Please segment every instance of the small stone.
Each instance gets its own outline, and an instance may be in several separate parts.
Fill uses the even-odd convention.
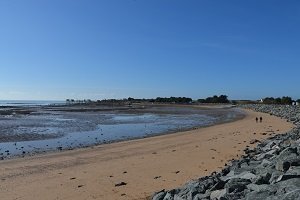
[[[118,187],[127,185],[127,183],[125,182],[121,182],[116,184],[115,183],[115,187]]]

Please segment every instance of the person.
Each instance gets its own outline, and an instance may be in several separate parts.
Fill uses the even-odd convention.
[[[256,117],[256,123],[258,123],[258,117]]]
[[[262,117],[260,117],[260,123],[262,123]]]

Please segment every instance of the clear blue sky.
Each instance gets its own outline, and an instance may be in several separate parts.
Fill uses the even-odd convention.
[[[216,94],[227,94],[232,99],[256,99],[267,96],[280,96],[287,95],[300,99],[299,87],[300,80],[300,0],[254,0],[248,1],[232,0],[189,0],[118,0],[0,0],[0,99],[42,99],[62,100],[68,98],[88,98],[95,99],[133,97],[188,96],[196,99]]]

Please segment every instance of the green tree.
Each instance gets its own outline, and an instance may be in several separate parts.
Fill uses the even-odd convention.
[[[276,104],[281,104],[282,99],[280,98],[276,98],[275,101]]]
[[[287,97],[283,96],[285,97],[282,97],[281,102],[283,104],[287,104],[288,105],[292,104],[293,101],[291,97],[285,96]]]

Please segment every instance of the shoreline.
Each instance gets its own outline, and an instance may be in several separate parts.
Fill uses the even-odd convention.
[[[252,146],[256,144],[249,144],[252,139],[261,139],[269,137],[271,128],[275,134],[283,133],[292,128],[293,125],[280,118],[247,110],[247,116],[241,120],[188,131],[158,136],[103,145],[82,149],[61,152],[49,153],[32,157],[10,159],[0,162],[1,169],[1,192],[6,200],[19,197],[23,199],[40,199],[36,192],[47,199],[144,199],[159,189],[170,189],[181,185],[192,179],[209,174],[214,171],[219,171],[229,160],[242,156],[242,151],[247,145]],[[261,124],[256,124],[253,117],[261,114],[265,121]],[[115,187],[115,184],[125,182],[125,186]],[[253,135],[254,131],[258,133]],[[254,125],[260,127],[252,127]]]
[[[98,145],[109,144],[132,140],[141,139],[163,135],[171,134],[203,128],[231,122],[244,118],[246,114],[242,111],[228,106],[218,107],[214,106],[208,107],[198,106],[198,107],[186,105],[178,105],[174,106],[166,105],[160,105],[160,106],[169,108],[184,107],[197,111],[197,109],[211,109],[212,112],[220,112],[219,114],[215,114],[215,120],[211,122],[202,123],[194,121],[192,125],[188,125],[189,127],[180,126],[171,128],[172,125],[164,130],[160,130],[156,133],[153,134],[151,128],[147,131],[152,133],[148,133],[132,136],[127,135],[123,137],[107,139],[112,131],[105,130],[109,132],[102,132],[102,127],[99,131],[97,128],[87,131],[75,132],[77,136],[81,135],[90,138],[89,142],[83,141],[82,143],[77,141],[77,139],[70,139],[75,134],[71,133],[63,134],[62,133],[49,135],[48,134],[42,135],[30,132],[30,137],[28,138],[24,138],[21,141],[17,140],[5,141],[0,143],[0,160],[4,160],[39,155],[43,154],[67,151],[98,146]],[[140,114],[140,116],[153,114],[160,115],[156,110],[151,110],[147,112],[138,112],[134,111],[135,115]],[[185,110],[177,110],[173,115],[179,114],[183,116],[187,114]],[[17,135],[14,137],[21,139],[26,136]],[[36,135],[38,138],[34,139],[30,138]],[[118,126],[123,124],[115,124],[116,122],[112,125]],[[190,114],[189,118],[192,119],[193,115]],[[222,109],[223,114],[217,109]],[[205,115],[210,116],[208,113],[202,113]],[[146,121],[145,124],[145,130],[141,130],[146,132]],[[13,136],[9,136],[9,140],[13,138]],[[156,108],[159,106],[155,105],[152,107]],[[167,110],[163,111],[159,112],[168,112]],[[150,127],[154,125],[150,123]],[[73,145],[74,143],[78,143],[77,145]],[[1,136],[4,138],[5,134]],[[40,138],[38,137],[44,137],[44,139]],[[124,113],[120,113],[121,116]],[[47,144],[52,144],[51,146]]]

